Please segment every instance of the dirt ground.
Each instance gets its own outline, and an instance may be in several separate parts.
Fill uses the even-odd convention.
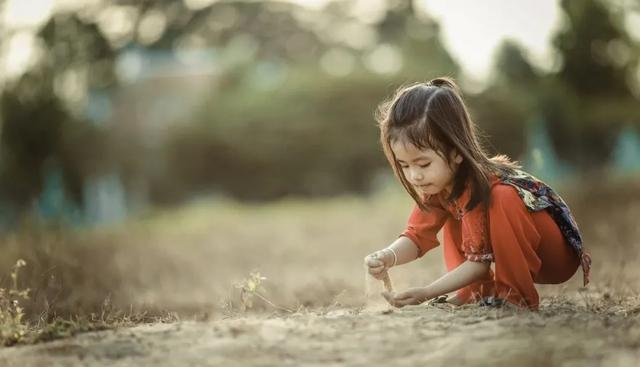
[[[0,350],[0,365],[8,367],[65,366],[282,366],[339,366],[344,365],[363,366],[416,365],[443,366],[638,366],[640,362],[640,307],[627,312],[624,307],[611,307],[605,312],[593,313],[573,303],[555,301],[552,306],[547,301],[538,313],[496,309],[486,310],[472,305],[455,310],[449,305],[432,305],[414,306],[390,312],[380,305],[363,309],[340,308],[322,312],[301,312],[287,316],[279,315],[248,316],[205,322],[187,322],[138,326],[131,329],[82,334],[74,338],[32,346],[22,346]]]
[[[91,249],[104,256],[74,259],[74,279],[82,279],[68,295],[69,302],[100,302],[108,291],[113,308],[158,308],[180,312],[182,322],[142,325],[133,328],[80,334],[74,337],[41,344],[0,348],[0,367],[61,366],[344,366],[426,365],[431,366],[640,366],[640,271],[636,265],[640,259],[640,201],[636,191],[604,198],[600,190],[597,195],[569,197],[594,260],[591,286],[583,290],[579,273],[562,285],[540,286],[541,310],[533,313],[473,306],[423,305],[389,311],[376,293],[381,285],[365,286],[362,257],[392,242],[406,223],[412,204],[401,192],[384,193],[374,198],[338,198],[311,203],[292,200],[266,206],[247,206],[230,203],[200,203],[179,212],[167,213],[107,231],[83,234],[77,241],[91,243]],[[390,270],[397,291],[431,282],[445,273],[440,247],[415,262]],[[244,310],[237,286],[256,270],[266,277],[259,291],[272,305],[255,297],[249,310]],[[52,243],[52,253],[62,258],[64,247]],[[372,288],[373,297],[365,297],[365,289]],[[15,249],[25,248],[17,239]]]

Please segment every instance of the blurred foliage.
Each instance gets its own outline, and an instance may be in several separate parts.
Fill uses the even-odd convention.
[[[63,171],[68,193],[75,201],[82,201],[81,188],[82,178],[93,173],[105,158],[102,153],[106,150],[99,131],[90,125],[73,117],[65,108],[62,101],[46,87],[47,83],[43,74],[34,71],[23,75],[14,87],[3,92],[1,98],[0,114],[2,122],[2,134],[0,138],[0,197],[4,203],[18,211],[24,210],[43,189],[44,176],[48,169],[59,167]]]
[[[254,51],[241,53],[252,56],[235,62],[213,87],[211,95],[204,103],[194,125],[178,126],[168,137],[165,147],[166,169],[151,186],[155,201],[178,200],[191,193],[214,189],[243,199],[270,199],[290,195],[332,195],[344,192],[364,192],[369,190],[376,175],[386,164],[378,146],[378,133],[373,118],[375,107],[403,81],[423,80],[443,74],[457,74],[458,67],[439,41],[437,24],[431,20],[419,18],[410,1],[402,1],[388,8],[385,15],[369,29],[390,54],[397,50],[403,66],[392,76],[365,70],[367,49],[361,50],[348,38],[321,36],[309,37],[311,47],[292,52],[296,48],[286,47],[280,52],[265,52],[272,40],[264,40],[265,29],[289,28],[294,19],[283,18],[279,24],[256,28],[255,24],[272,17],[260,16],[249,22],[255,26],[240,28],[254,40],[244,47]],[[344,76],[331,76],[321,69],[317,59],[324,54],[339,52],[355,60],[354,71]],[[327,7],[323,22],[335,28],[347,27],[357,21],[345,16],[349,2],[336,2]],[[286,4],[239,3],[237,12],[250,18]],[[256,76],[266,66],[286,74],[281,81],[265,87],[256,84]],[[308,34],[303,29],[292,33],[282,33],[277,43],[290,46],[298,44],[300,35]],[[227,41],[226,50],[232,49],[245,39],[235,35]],[[265,7],[262,12],[254,12],[246,8]],[[407,33],[417,35],[408,38]]]
[[[139,189],[153,203],[179,202],[200,193],[218,192],[244,199],[263,200],[290,195],[331,195],[343,192],[365,192],[371,189],[379,172],[386,169],[373,116],[376,106],[399,85],[445,75],[460,77],[460,69],[441,42],[438,24],[407,0],[389,0],[379,14],[363,20],[355,16],[357,8],[354,1],[332,1],[320,13],[285,2],[219,1],[198,8],[181,1],[122,0],[115,3],[99,3],[53,15],[38,32],[43,55],[32,69],[3,89],[1,110],[0,199],[18,211],[27,208],[43,189],[44,176],[50,166],[61,168],[69,197],[81,203],[83,183],[90,177],[109,171],[121,174],[128,189]],[[603,0],[572,1],[561,1],[566,23],[553,40],[558,61],[552,72],[543,72],[531,64],[523,47],[507,40],[498,51],[491,83],[480,93],[465,95],[473,117],[488,135],[491,150],[520,158],[526,146],[525,126],[534,118],[543,118],[560,157],[584,169],[608,161],[618,130],[628,123],[638,127],[638,44],[624,31],[624,11]],[[194,114],[155,132],[137,122],[135,108],[99,124],[89,122],[84,104],[90,91],[117,94],[123,83],[117,72],[117,58],[129,49],[141,47],[146,50],[215,50],[215,71],[206,94]]]
[[[593,95],[616,97],[623,99],[631,97],[628,85],[628,73],[634,68],[637,57],[637,45],[633,45],[629,37],[623,29],[623,21],[620,17],[610,12],[602,0],[576,1],[562,0],[561,5],[566,15],[567,23],[564,30],[557,34],[553,43],[562,55],[562,66],[557,75],[558,79],[565,83],[581,97]]]
[[[178,167],[178,177],[199,177],[205,187],[213,183],[220,190],[241,198],[263,199],[292,195],[326,195],[351,191],[361,192],[369,189],[373,174],[385,164],[384,157],[378,152],[377,129],[373,122],[371,106],[385,97],[385,81],[367,77],[332,80],[328,78],[317,80],[302,76],[297,80],[292,80],[276,90],[247,92],[244,88],[225,89],[224,93],[213,97],[210,109],[205,109],[197,122],[187,134],[170,134],[168,149],[169,167]]]
[[[555,35],[553,42],[558,60],[553,72],[544,73],[539,71],[528,61],[525,50],[512,41],[505,41],[497,52],[492,85],[481,94],[473,105],[480,124],[488,124],[485,129],[500,148],[503,143],[505,153],[515,154],[525,146],[524,128],[528,122],[539,117],[545,122],[555,149],[561,158],[583,170],[597,168],[609,162],[617,137],[624,126],[640,127],[640,111],[638,103],[640,82],[638,77],[640,48],[637,41],[633,41],[624,28],[624,13],[608,2],[601,0],[589,0],[580,2],[560,1],[565,15],[564,27]]]
[[[552,89],[540,94],[546,98],[541,104],[541,109],[547,120],[556,122],[558,128],[551,129],[552,138],[561,153],[572,161],[584,166],[603,163],[609,159],[616,138],[624,124],[640,125],[640,111],[638,104],[639,95],[634,96],[633,87],[638,88],[639,56],[640,46],[633,41],[624,29],[624,12],[610,12],[605,1],[595,0],[576,2],[564,0],[560,2],[566,15],[567,23],[564,29],[555,36],[554,43],[562,58],[562,66],[556,74],[554,82],[546,84]]]
[[[106,132],[89,123],[82,114],[83,108],[78,105],[76,95],[69,95],[69,85],[79,81],[86,89],[110,87],[115,83],[113,64],[115,55],[95,24],[84,22],[75,14],[59,14],[54,16],[43,26],[38,35],[42,40],[47,54],[33,68],[4,88],[1,95],[0,118],[1,123],[0,148],[0,202],[19,213],[27,210],[37,196],[42,192],[46,173],[59,168],[63,174],[66,194],[74,201],[82,204],[82,187],[83,179],[107,168],[107,143],[104,139]]]

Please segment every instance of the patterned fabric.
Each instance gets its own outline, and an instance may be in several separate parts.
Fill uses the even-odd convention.
[[[584,251],[582,239],[577,225],[567,205],[561,197],[552,189],[546,184],[532,175],[520,170],[516,170],[515,174],[500,177],[500,181],[504,183],[512,186],[517,190],[525,205],[532,212],[544,210],[546,209],[554,220],[563,234],[567,241],[572,247],[580,259],[583,272],[583,283],[585,287],[589,283],[589,279],[591,264],[591,258],[590,254]]]

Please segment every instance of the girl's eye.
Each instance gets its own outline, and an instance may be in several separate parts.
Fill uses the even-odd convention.
[[[431,163],[426,163],[428,164],[420,165],[419,166],[419,167],[424,168],[428,167]],[[405,169],[409,168],[409,166],[405,166],[401,165],[400,167],[403,169]]]

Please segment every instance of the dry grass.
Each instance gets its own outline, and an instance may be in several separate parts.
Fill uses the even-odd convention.
[[[21,229],[0,238],[0,274],[4,274],[3,287],[8,288],[10,271],[18,258],[28,263],[20,272],[19,287],[31,289],[30,299],[24,303],[25,318],[42,337],[24,340],[30,342],[65,336],[81,331],[132,325],[138,323],[194,318],[199,320],[227,318],[252,312],[258,313],[317,312],[340,309],[363,310],[365,305],[362,259],[366,254],[387,245],[403,228],[412,205],[407,196],[395,189],[368,198],[342,197],[310,202],[287,200],[263,206],[244,205],[228,201],[201,201],[177,210],[154,213],[119,226],[94,230],[71,230],[25,224]],[[617,319],[633,318],[636,326],[640,307],[638,296],[640,270],[636,266],[640,252],[640,227],[636,225],[640,214],[640,181],[560,190],[574,211],[594,260],[592,285],[585,291],[580,291],[580,274],[563,285],[541,287],[542,300],[541,317],[580,315],[600,320],[610,316]],[[392,273],[396,289],[423,284],[444,273],[441,250],[437,249],[417,262],[395,269]],[[243,283],[255,269],[266,277],[248,312],[241,296]],[[473,315],[484,310],[467,308],[455,312]],[[638,339],[626,341],[637,347]]]

